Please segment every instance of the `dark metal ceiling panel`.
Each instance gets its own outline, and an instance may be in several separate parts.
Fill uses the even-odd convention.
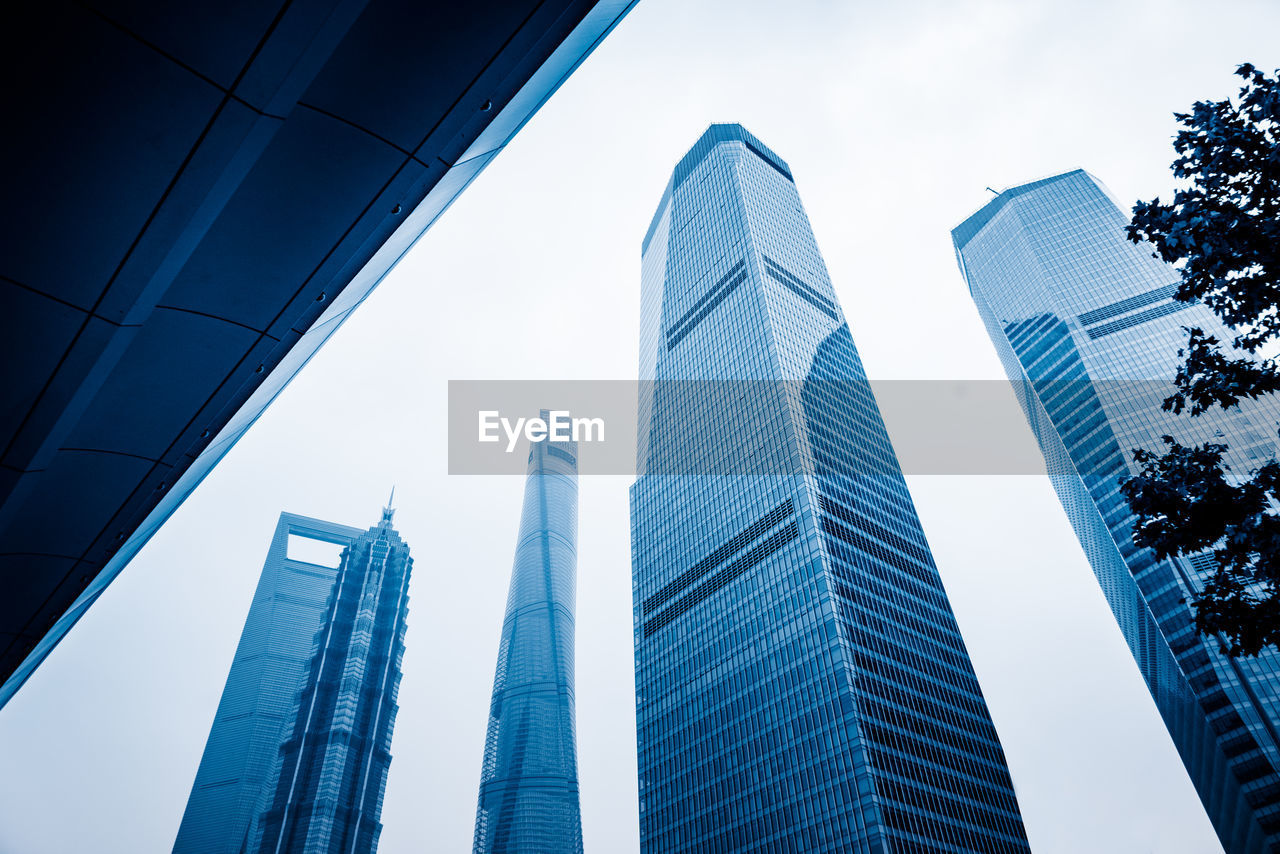
[[[158,300],[162,299],[175,277],[237,189],[284,123],[281,119],[268,117],[233,99],[224,99],[205,125],[200,138],[156,202],[143,231],[131,237],[132,243],[120,247],[122,259],[94,313],[113,322],[134,325],[144,322]]]
[[[329,62],[301,97],[301,102],[334,115],[411,152],[454,106],[457,99],[517,32],[539,4],[531,1],[488,3],[482,16],[466,3],[441,4],[421,9],[406,22],[400,10],[390,5],[372,6],[361,16]],[[379,81],[395,81],[385,86]]]
[[[64,448],[87,449],[142,458],[152,462],[160,460],[173,442],[205,404],[212,390],[223,384],[259,340],[258,333],[213,317],[185,311],[159,310],[142,326],[66,439]],[[138,406],[137,401],[163,401],[163,406]],[[89,543],[77,543],[82,549]]]
[[[261,331],[266,329],[334,246],[379,193],[388,178],[405,159],[402,153],[357,128],[313,111],[299,109],[285,123],[229,201],[162,300],[162,304],[205,313]],[[346,163],[348,169],[332,170],[334,162]]]
[[[175,2],[171,0],[99,0],[91,5],[106,19],[143,42],[157,46],[174,59],[224,89],[231,87],[281,10],[290,4],[282,0],[223,0],[217,3]]]
[[[0,365],[23,365],[26,370],[8,372],[4,392],[4,406],[0,408],[0,442],[5,442],[16,433],[25,415],[37,399],[47,379],[55,370],[60,356],[73,341],[86,316],[84,312],[6,281],[0,280]]]
[[[70,344],[63,350],[48,339],[42,339],[37,348],[39,359],[30,357],[0,366],[6,376],[0,387],[7,396],[10,389],[20,387],[22,382],[15,375],[25,374],[36,361],[55,362],[51,374],[38,376],[41,384],[36,403],[23,412],[19,427],[12,435],[3,437],[7,443],[0,461],[0,468],[21,473],[24,481],[35,481],[58,446],[49,437],[63,434],[74,426],[76,419],[108,373],[105,363],[124,349],[137,327],[126,329],[85,313]],[[17,505],[11,495],[0,496],[0,533],[9,522],[5,518]],[[0,554],[8,552],[0,538]]]
[[[50,598],[58,584],[76,562],[74,558],[55,555],[27,554],[23,555],[0,556],[0,582],[8,595],[0,598],[0,625],[8,626],[24,624],[30,615],[25,611],[27,601],[44,601]],[[0,635],[0,646],[5,644],[4,636]]]
[[[128,248],[218,105],[220,93],[213,87],[91,14],[60,11],[60,3],[30,5],[42,13],[30,30],[0,25],[10,39],[32,39],[30,43],[6,44],[1,50],[26,61],[6,77],[4,150],[6,155],[5,227],[0,236],[0,274],[85,309],[92,309]],[[68,269],[68,251],[74,247],[75,269]]]
[[[13,514],[13,522],[5,531],[6,554],[61,554],[78,557],[84,546],[64,551],[57,547],[66,544],[88,544],[96,538],[105,522],[128,497],[138,482],[154,466],[151,461],[125,455],[64,450],[59,452],[42,472]]]
[[[9,81],[0,108],[7,122],[0,153],[14,167],[0,190],[6,220],[0,238],[0,603],[0,706],[13,693],[153,533],[388,270],[629,9],[635,0],[445,3],[375,0],[184,3],[103,0],[86,4],[50,2],[6,10],[0,24],[0,73]]]

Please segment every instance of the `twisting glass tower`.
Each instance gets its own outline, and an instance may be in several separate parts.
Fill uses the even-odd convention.
[[[474,840],[475,853],[523,852],[543,854],[578,853],[583,851],[576,753],[574,697],[574,622],[576,587],[577,479],[576,443],[544,441],[532,443],[520,526],[498,654],[482,770]]]
[[[739,125],[713,125],[677,165],[643,242],[638,476],[631,497],[641,847],[643,852],[1027,852],[1028,846],[1005,757],[851,336],[787,165]]]
[[[1187,338],[1182,327],[1197,327],[1227,343],[1235,337],[1206,306],[1174,300],[1180,274],[1125,237],[1127,218],[1093,176],[1079,170],[1007,189],[952,232],[962,273],[1046,459],[1051,480],[1220,839],[1228,852],[1280,851],[1280,657],[1273,650],[1252,658],[1231,659],[1196,634],[1188,599],[1215,565],[1211,554],[1162,561],[1132,542],[1134,518],[1119,485],[1138,471],[1129,452],[1134,448],[1161,449],[1161,435],[1173,435],[1185,444],[1226,440],[1233,471],[1248,471],[1275,454],[1278,411],[1273,400],[1250,401],[1231,411],[1211,410],[1196,418],[1162,412]]]
[[[376,850],[397,702],[408,607],[408,587],[412,566],[409,549],[392,525],[393,508],[387,506],[378,524],[358,536],[346,549],[331,590],[323,623],[315,636],[309,668],[278,756],[273,795],[261,819],[260,854],[368,854]]]

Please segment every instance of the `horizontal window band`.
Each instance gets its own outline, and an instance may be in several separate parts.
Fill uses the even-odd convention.
[[[720,288],[724,286],[736,274],[745,268],[745,260],[739,260],[700,298],[671,326],[668,334],[673,334],[708,301],[713,298]]]
[[[936,786],[943,780],[951,791],[967,791],[984,802],[1000,804],[1012,813],[1016,808],[1010,782],[1002,779],[985,768],[979,770],[973,763],[959,762],[944,764],[932,761],[927,764],[901,750],[893,753],[879,744],[869,746],[868,753],[876,770]]]
[[[995,836],[988,830],[979,830],[967,824],[958,823],[955,819],[941,820],[934,814],[924,815],[915,813],[913,809],[900,808],[895,801],[886,801],[882,808],[887,826],[891,832],[896,832],[913,841],[916,850],[975,850],[975,843],[982,845],[980,849],[991,854],[1005,854],[1013,852],[1024,852],[1028,849],[1025,837],[1015,842],[1002,837]],[[929,839],[930,845],[926,847],[914,842],[918,838]]]
[[[794,183],[794,180],[791,174],[774,160],[749,141],[744,138],[743,142],[748,149],[755,154],[768,165],[788,180]]]
[[[762,254],[768,274],[775,280],[834,320],[839,320],[838,308],[815,289],[805,283],[768,256]]]
[[[895,568],[910,575],[930,589],[941,592],[941,584],[931,564],[902,552],[901,548],[865,535],[837,518],[827,516],[822,519],[821,526],[824,533],[837,538],[869,557],[875,557]],[[877,554],[877,545],[879,551],[884,554]]]
[[[1158,305],[1140,312],[1096,326],[1090,327],[1086,330],[1090,339],[1096,339],[1140,324],[1190,307],[1190,304],[1176,301]]]
[[[762,254],[762,258],[765,262],[767,270],[774,278],[791,285],[795,288],[808,294],[817,300],[834,308],[834,304],[814,288],[792,273],[779,263],[768,256]]]
[[[1044,314],[1029,319],[1005,324],[1005,330],[1006,336],[1014,348],[1020,352],[1022,347],[1027,343],[1027,339],[1033,335],[1041,335],[1055,324],[1061,322],[1054,314]]]
[[[546,449],[548,454],[563,460],[569,464],[576,467],[577,463],[576,457],[570,453],[553,445],[548,445]]]
[[[1167,299],[1172,299],[1178,291],[1178,285],[1173,284],[1148,291],[1083,313],[1078,316],[1079,322],[1085,326],[1090,326],[1125,313],[1131,310]]]
[[[811,304],[821,312],[834,320],[839,321],[840,319],[838,312],[825,304],[818,301],[811,296],[786,282],[782,282],[782,284],[802,299]]]
[[[727,585],[758,565],[799,537],[799,525],[793,520],[736,560],[724,567],[686,595],[669,606],[644,624],[644,635],[646,639],[698,605]]]
[[[644,601],[643,608],[646,613],[650,612],[671,600],[749,544],[754,542],[780,522],[794,515],[794,500],[789,498],[738,533],[733,538],[699,561],[678,577]]]
[[[815,298],[825,301],[827,300],[815,289],[769,256],[762,253],[761,256],[765,263],[768,270],[774,277],[790,283],[801,289],[811,293]]]
[[[854,508],[844,504],[833,497],[824,494],[819,497],[819,506],[823,514],[836,517],[849,527],[858,529],[914,558],[923,566],[933,568],[932,559],[926,547],[907,539],[876,522]]]
[[[667,330],[667,347],[672,348],[682,339],[734,289],[746,279],[745,260],[741,260],[732,267]]]

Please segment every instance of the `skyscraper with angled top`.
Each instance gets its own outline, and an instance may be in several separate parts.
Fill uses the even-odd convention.
[[[542,854],[580,854],[583,850],[576,752],[574,689],[574,623],[576,588],[577,495],[577,446],[572,440],[532,442],[521,517],[505,615],[501,632],[482,769],[473,847],[475,854],[528,852]]]
[[[1119,485],[1138,471],[1129,451],[1136,448],[1160,451],[1164,434],[1187,444],[1226,440],[1233,471],[1249,471],[1276,454],[1277,407],[1275,400],[1247,401],[1232,411],[1211,410],[1195,418],[1163,412],[1187,337],[1183,327],[1197,327],[1227,343],[1235,338],[1207,306],[1176,301],[1179,272],[1153,257],[1153,248],[1129,243],[1124,232],[1128,219],[1097,180],[1081,169],[1004,190],[951,232],[961,271],[1045,457],[1050,478],[1215,829],[1227,852],[1280,851],[1280,658],[1274,650],[1249,658],[1232,659],[1196,633],[1189,598],[1216,566],[1211,553],[1163,560],[1132,542],[1134,519]]]
[[[381,828],[380,818],[388,769],[404,647],[412,560],[409,548],[392,525],[394,511],[389,503],[377,524],[355,538],[343,553],[319,630],[315,633],[309,665],[279,750],[267,807],[260,817],[261,837],[258,847],[248,849],[263,854],[370,854],[376,850]]]
[[[1006,760],[868,381],[787,164],[740,125],[712,125],[677,165],[642,244],[638,479],[631,489],[631,507],[641,847],[643,852],[1027,852],[1028,844]]]

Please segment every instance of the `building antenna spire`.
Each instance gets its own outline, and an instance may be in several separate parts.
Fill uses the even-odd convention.
[[[383,508],[382,521],[389,523],[394,515],[394,497],[395,487],[393,484],[387,505]]]

